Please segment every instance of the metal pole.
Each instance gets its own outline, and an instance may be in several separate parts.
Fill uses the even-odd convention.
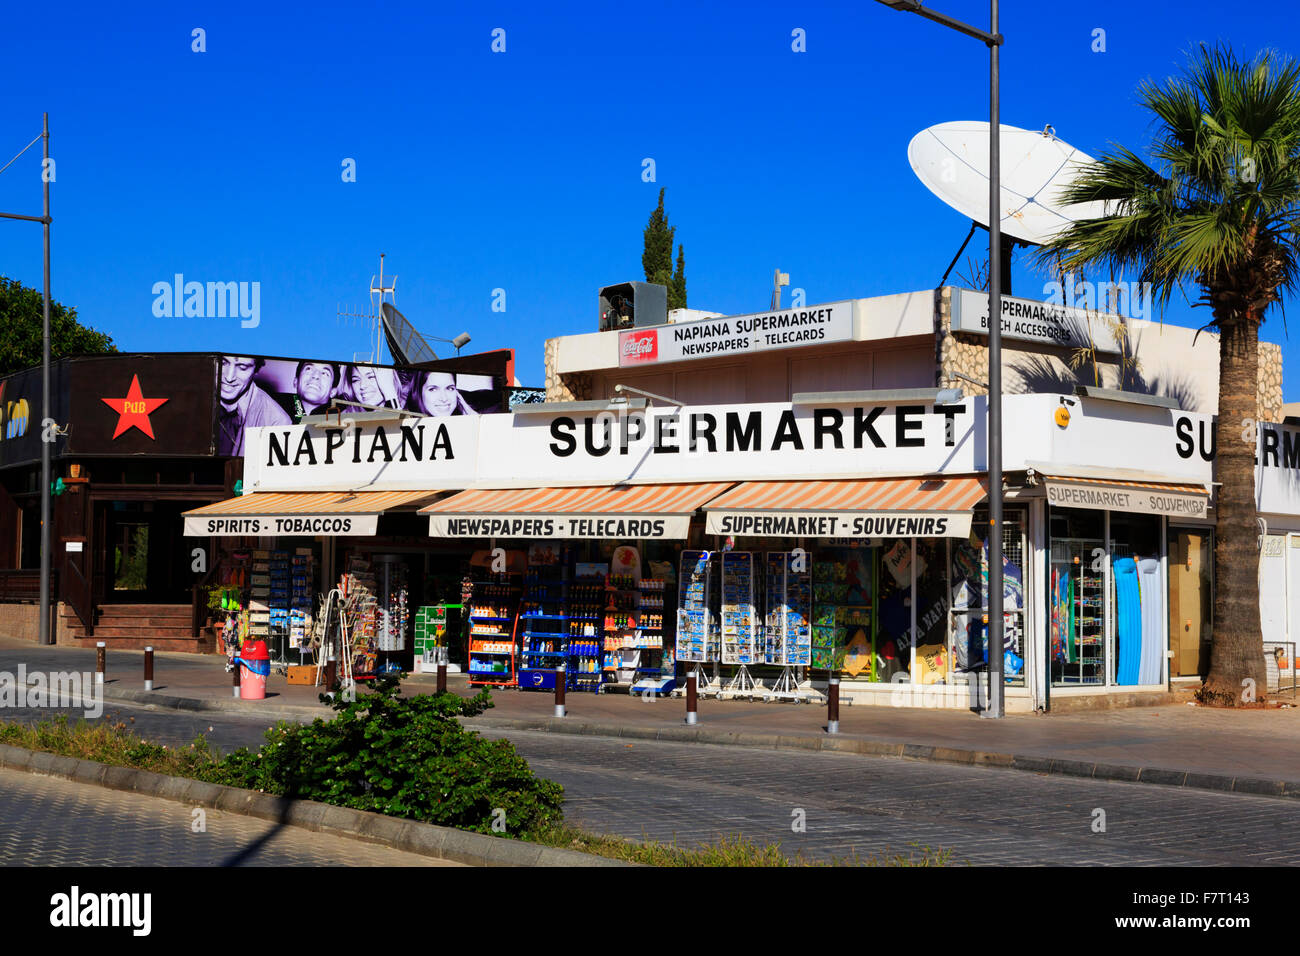
[[[566,717],[565,694],[566,672],[564,665],[560,665],[555,670],[554,716],[558,718]]]
[[[41,646],[53,644],[49,625],[51,598],[51,469],[50,442],[45,440],[48,435],[46,423],[51,419],[50,400],[50,367],[51,353],[50,330],[50,228],[49,144],[48,113],[43,115],[43,161],[42,168],[43,190],[43,252],[44,264],[42,362],[41,463],[42,469],[41,494],[40,615],[38,625],[38,641]]]
[[[153,690],[154,664],[154,650],[152,646],[145,647],[144,662],[144,690],[149,691]]]
[[[687,711],[685,722],[689,725],[695,725],[698,721],[698,686],[697,682],[698,668],[694,665],[687,676],[686,689],[686,697]]]
[[[990,60],[989,251],[989,387],[988,410],[989,542],[989,600],[988,652],[989,696],[988,707],[980,716],[999,718],[1004,717],[1003,684],[1003,580],[1002,421],[1001,326],[1001,298],[1000,161],[999,42],[989,43]],[[991,0],[991,35],[998,37],[998,0]]]
[[[827,699],[828,713],[828,719],[827,730],[828,734],[839,734],[839,702],[840,680],[838,676],[834,675],[829,678]]]

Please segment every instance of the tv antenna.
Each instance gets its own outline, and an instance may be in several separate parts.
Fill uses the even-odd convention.
[[[373,329],[375,344],[373,353],[353,352],[353,362],[368,362],[378,364],[381,357],[381,346],[383,331],[382,313],[386,294],[395,302],[395,291],[396,275],[387,278],[389,284],[385,285],[384,264],[385,255],[380,253],[380,270],[377,276],[373,274],[369,289],[372,308],[367,312],[354,311],[350,308],[345,311],[340,304],[335,311],[338,319],[348,321],[350,325],[353,320],[361,320]],[[367,331],[367,341],[371,333]]]

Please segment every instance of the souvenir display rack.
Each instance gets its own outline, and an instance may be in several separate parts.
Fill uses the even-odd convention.
[[[470,686],[516,686],[516,637],[518,626],[521,586],[511,581],[518,574],[502,574],[497,580],[472,582],[468,617],[470,625],[468,674]]]
[[[640,600],[640,614],[635,639],[638,650],[637,678],[631,689],[632,693],[666,695],[672,693],[676,686],[674,653],[666,629],[668,618],[665,611],[666,593],[666,581],[658,578],[644,578],[639,582]]]
[[[716,614],[713,609],[711,583],[711,573],[714,563],[712,552],[687,549],[681,553],[678,583],[678,598],[676,638],[677,660],[690,663],[716,662],[719,658],[720,648]],[[700,670],[700,685],[696,689],[702,693],[710,683],[709,676]]]
[[[375,576],[370,561],[355,553],[349,559],[347,571],[342,575],[338,589],[347,607],[348,632],[352,656],[348,664],[354,680],[373,680],[377,666],[378,650],[376,641],[379,615]]]
[[[721,554],[721,659],[724,664],[736,665],[737,669],[719,696],[765,696],[765,688],[755,682],[749,671],[749,665],[762,663],[765,659],[761,649],[761,635],[756,604],[754,553],[730,551]]]
[[[1095,553],[1105,546],[1100,539],[1053,538],[1050,550],[1050,656],[1053,685],[1095,685],[1105,683],[1106,632],[1105,621],[1105,574],[1092,569]]]
[[[808,668],[811,662],[811,575],[808,569],[810,558],[806,553],[769,552],[766,556],[765,662],[783,666],[782,674],[770,691],[773,696],[796,700],[806,695],[799,685],[796,668]]]
[[[568,667],[569,620],[567,610],[569,581],[565,580],[561,566],[556,564],[530,566],[524,584],[524,592],[519,615],[523,647],[518,678],[519,688],[527,690],[555,689],[556,668],[563,664]]]
[[[391,653],[403,652],[406,648],[406,637],[409,621],[407,571],[405,563],[399,558],[391,556],[376,556],[374,560],[378,566],[375,571],[376,591],[375,614],[375,639],[377,648],[380,652]]]
[[[289,613],[289,648],[298,650],[302,659],[309,649],[309,639],[313,629],[314,561],[311,547],[297,548],[291,558]]]
[[[248,637],[254,640],[266,641],[269,648],[271,639],[270,626],[270,551],[265,549],[255,549],[252,553],[252,559],[248,603],[249,618]]]

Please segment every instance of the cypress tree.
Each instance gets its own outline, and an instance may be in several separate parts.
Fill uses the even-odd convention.
[[[684,259],[684,247],[679,244],[676,271],[672,279],[672,283],[668,292],[668,306],[669,310],[687,307],[687,298]]]
[[[670,299],[673,282],[672,269],[672,248],[675,228],[668,225],[667,216],[664,209],[664,189],[661,187],[657,208],[651,215],[644,231],[644,248],[642,260],[646,281],[667,286],[670,290]]]

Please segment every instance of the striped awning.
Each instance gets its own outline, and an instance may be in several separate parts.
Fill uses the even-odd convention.
[[[733,482],[705,482],[699,483],[465,490],[420,510],[429,515],[431,537],[582,538],[667,538],[686,539],[692,514],[704,504],[732,486]]]
[[[423,490],[411,491],[303,492],[299,493],[262,492],[239,496],[185,512],[185,536],[312,536],[319,535],[366,536],[375,534],[378,514],[400,510],[414,510],[416,506],[427,503],[445,492]]]
[[[877,478],[801,481],[748,481],[707,504],[707,533],[747,536],[842,537],[966,537],[969,533],[973,506],[986,496],[986,480],[976,476]]]
[[[1055,507],[1069,507],[1096,510],[1109,510],[1193,518],[1206,518],[1210,495],[1203,484],[1136,481],[1044,475],[1043,482],[1049,504]]]

